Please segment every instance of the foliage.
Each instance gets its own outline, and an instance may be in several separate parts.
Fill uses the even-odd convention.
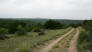
[[[0,35],[4,35],[8,33],[8,29],[2,28],[0,28]]]
[[[45,35],[45,32],[40,32],[39,35]]]
[[[23,28],[28,32],[32,31],[33,27],[28,25],[27,25]]]
[[[21,21],[16,21],[11,23],[8,25],[9,34],[10,33],[15,33],[18,29],[17,30],[18,25],[21,25],[23,27],[27,24]]]
[[[19,35],[25,35],[26,34],[26,30],[20,25],[18,27],[18,31],[16,31],[16,34]]]
[[[62,28],[63,25],[59,22],[54,20],[49,20],[44,24],[44,28],[49,29],[58,29]]]
[[[41,28],[39,27],[34,27],[33,31],[36,32],[40,32],[41,30]]]
[[[82,52],[86,52],[90,51],[91,52],[92,50],[92,20],[86,20],[85,22],[84,20],[83,27],[85,30],[86,31],[81,32],[80,36],[79,37],[78,42],[79,46],[77,47],[79,47],[79,51]]]
[[[5,35],[8,33],[8,30],[4,28],[0,28],[0,39],[4,40],[2,39],[9,38]]]
[[[18,25],[22,25],[24,29],[25,28],[25,31],[29,32],[32,31],[33,29],[39,29],[40,30],[40,29],[43,29],[43,27],[45,28],[45,26],[42,25],[49,19],[0,19],[0,26],[1,28],[5,28],[8,29],[8,32],[10,34],[10,33],[12,34],[15,33],[16,31],[18,31],[17,27],[18,27]],[[64,25],[63,24],[69,24],[73,22],[75,22],[75,23],[81,23],[82,21],[81,20],[61,20],[61,19],[60,20],[57,20],[57,19],[54,20],[53,18],[53,21],[59,21],[59,23],[63,23],[63,24],[61,24],[61,26],[60,25],[57,28],[54,29],[59,29],[59,28],[67,28],[67,26]],[[38,27],[35,26],[38,26]],[[40,27],[40,28],[37,28]],[[54,28],[54,27],[51,27]],[[52,25],[51,25],[52,26]],[[55,26],[55,25],[54,25]],[[59,27],[60,26],[60,27]],[[35,28],[36,27],[36,28]],[[38,30],[37,31],[38,31]]]
[[[81,24],[71,24],[69,25],[75,28],[79,26],[81,26]]]
[[[33,27],[34,32],[40,32],[43,27],[44,26],[40,23],[39,23]]]
[[[60,48],[58,47],[60,46],[57,45],[53,46],[53,48]]]
[[[92,31],[92,20],[87,20],[89,21],[85,20],[83,24],[83,27],[87,30],[88,30]]]

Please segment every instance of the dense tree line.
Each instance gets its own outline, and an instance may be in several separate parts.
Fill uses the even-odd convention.
[[[44,23],[44,24],[40,22],[36,23],[31,21],[19,20],[15,20],[17,19],[13,20],[15,19],[0,19],[1,20],[0,23],[0,35],[3,35],[3,37],[7,34],[11,34],[24,35],[28,32],[32,31],[37,32],[41,32],[42,30],[42,33],[39,34],[44,34],[43,31],[46,29],[60,29],[64,27],[65,25],[60,23],[60,22],[53,20],[49,20]]]
[[[7,33],[8,34],[12,34],[23,35],[27,33],[27,32],[32,30],[32,26],[34,26],[32,22],[31,21],[29,22],[24,20],[10,19],[0,19],[0,39],[2,39],[6,38]]]

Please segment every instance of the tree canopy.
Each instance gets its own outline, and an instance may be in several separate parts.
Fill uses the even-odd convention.
[[[44,28],[49,29],[57,29],[62,28],[63,25],[59,22],[54,20],[49,20],[44,24]]]

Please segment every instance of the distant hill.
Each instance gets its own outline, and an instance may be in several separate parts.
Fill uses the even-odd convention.
[[[59,19],[56,21],[58,21],[65,24],[70,24],[75,23],[75,24],[79,23],[83,23],[84,20],[73,20],[63,19]]]
[[[64,24],[68,24],[75,23],[81,23],[85,20],[76,20],[64,19],[39,19],[38,18],[36,19],[37,18],[33,19],[28,18],[30,19],[17,18],[15,19],[0,19],[0,21],[8,22],[12,22],[17,20],[22,21],[29,22],[27,23],[33,22],[37,23],[41,22],[44,23],[48,20],[55,20],[60,22]]]
[[[60,22],[64,24],[72,24],[72,23],[82,23],[84,20],[70,20],[70,19],[26,19],[27,21],[42,22],[42,23],[45,23],[46,21],[48,21],[48,20],[55,20]],[[24,19],[25,20],[25,19]]]

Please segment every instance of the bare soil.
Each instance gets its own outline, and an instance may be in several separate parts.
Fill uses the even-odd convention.
[[[77,29],[77,31],[75,35],[71,41],[70,44],[69,52],[78,52],[77,49],[77,44],[78,36],[80,32],[79,33],[79,29]]]

